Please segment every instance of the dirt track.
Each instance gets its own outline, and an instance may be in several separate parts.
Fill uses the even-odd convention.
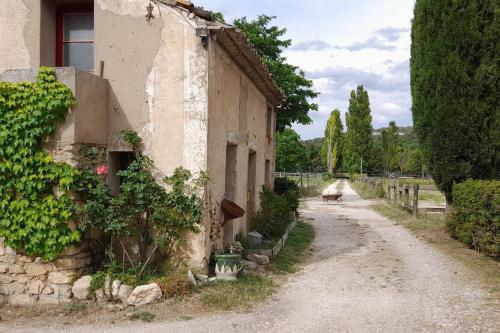
[[[268,303],[258,306],[253,312],[245,314],[223,314],[198,318],[193,320],[108,327],[89,326],[63,330],[43,328],[35,329],[5,327],[0,325],[0,332],[83,332],[134,332],[147,333],[170,332],[500,332],[500,313],[498,304],[494,304],[482,290],[472,284],[463,268],[411,234],[405,229],[384,218],[370,209],[368,201],[360,199],[346,182],[343,192],[346,196],[346,206],[326,205],[318,199],[307,200],[301,214],[315,226],[317,237],[314,243],[314,256],[302,272],[292,277],[286,285]],[[335,192],[334,185],[329,190]]]

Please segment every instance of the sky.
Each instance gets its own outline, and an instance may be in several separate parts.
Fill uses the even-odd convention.
[[[319,106],[319,111],[310,113],[313,123],[309,125],[294,125],[293,127],[304,140],[323,137],[327,120],[332,110],[340,109],[344,115],[349,105],[350,92],[361,84],[369,91],[374,128],[386,127],[391,120],[395,120],[399,126],[412,126],[409,65],[411,20],[413,15],[414,0],[254,0],[250,1],[234,0],[194,0],[195,4],[210,10],[222,12],[229,23],[235,18],[244,16],[254,20],[260,13],[277,17],[274,23],[280,27],[287,28],[287,38],[293,39],[293,44],[285,53],[288,62],[304,70],[308,79],[313,80],[315,89],[321,93],[315,101]]]

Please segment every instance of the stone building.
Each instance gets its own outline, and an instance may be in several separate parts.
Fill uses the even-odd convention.
[[[106,148],[109,169],[108,184],[117,191],[119,182],[116,172],[125,165],[131,154],[130,149],[118,138],[123,129],[134,129],[142,137],[145,151],[161,174],[170,175],[175,168],[181,166],[195,173],[204,170],[208,171],[211,180],[206,193],[210,208],[200,233],[189,238],[191,265],[202,267],[206,265],[215,242],[230,241],[238,234],[246,234],[249,230],[249,218],[259,205],[259,190],[263,184],[272,185],[274,177],[276,111],[284,98],[258,56],[241,32],[230,26],[212,21],[210,13],[195,7],[186,0],[1,0],[0,6],[0,80],[13,82],[33,80],[40,66],[57,67],[58,80],[67,84],[74,92],[78,105],[72,110],[57,134],[48,140],[47,148],[58,159],[76,164],[74,149],[79,145],[94,145]],[[224,224],[221,204],[224,199],[235,203],[246,211],[245,216]]]

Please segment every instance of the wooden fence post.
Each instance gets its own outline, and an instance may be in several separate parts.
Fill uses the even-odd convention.
[[[418,185],[414,185],[413,189],[414,193],[413,202],[413,215],[416,219],[418,216],[418,202],[419,194],[418,196],[419,189],[419,185],[417,184]]]
[[[404,202],[405,208],[410,209],[410,201],[409,196],[410,188],[407,184],[404,188],[405,193]]]

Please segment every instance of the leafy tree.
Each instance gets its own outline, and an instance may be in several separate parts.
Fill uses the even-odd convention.
[[[413,116],[416,132],[431,174],[439,187],[445,193],[448,203],[452,202],[452,184],[462,182],[468,178],[477,179],[495,178],[499,176],[500,139],[499,44],[500,28],[498,0],[471,1],[447,0],[417,0],[415,8],[412,31],[411,82],[413,102]]]
[[[393,169],[396,162],[399,146],[399,137],[398,128],[395,122],[391,121],[388,128],[382,130],[382,157],[384,173],[387,175]]]
[[[364,166],[368,167],[372,157],[374,146],[372,122],[371,112],[368,93],[363,86],[358,86],[357,89],[352,91],[351,94],[349,109],[346,115],[347,133],[346,131],[343,156],[347,170],[351,173],[359,171],[362,162]]]
[[[301,165],[301,169],[305,171],[312,172],[316,172],[320,173],[326,170],[325,169],[323,159],[321,152],[324,140],[322,139],[316,139],[312,140],[304,141],[303,143],[305,150],[305,157],[302,161]]]
[[[331,112],[330,119],[328,119],[325,131],[325,138],[324,143],[322,149],[322,154],[327,167],[328,173],[332,175],[340,163],[343,141],[343,125],[341,120],[340,111],[337,109]]]
[[[291,128],[287,128],[282,132],[277,134],[276,162],[276,166],[277,170],[282,171],[282,170],[289,171],[297,171],[297,169],[300,169],[301,163],[304,158],[305,154],[305,148],[300,140],[300,136]]]
[[[305,73],[298,67],[287,63],[286,59],[283,55],[283,51],[292,45],[292,40],[283,38],[287,31],[271,24],[272,20],[277,17],[271,16],[261,15],[255,20],[250,21],[245,17],[234,20],[234,25],[243,31],[257,52],[262,58],[276,83],[281,89],[286,97],[282,106],[282,110],[278,113],[277,126],[278,131],[283,131],[293,123],[310,124],[312,121],[308,114],[312,110],[317,110],[318,106],[309,100],[317,97],[318,93],[313,90],[313,83],[305,78]]]

